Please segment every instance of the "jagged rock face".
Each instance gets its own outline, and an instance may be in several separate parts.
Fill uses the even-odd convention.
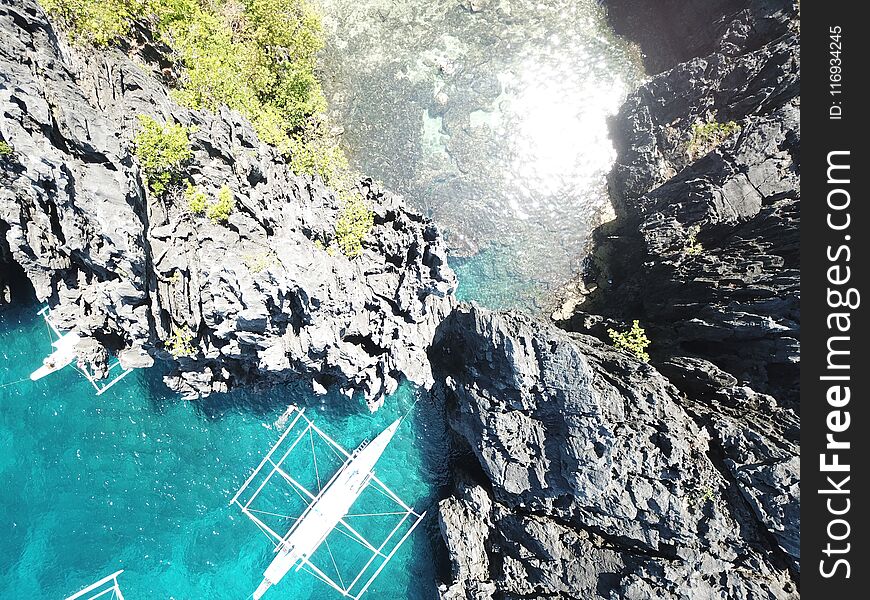
[[[607,328],[638,318],[650,336],[652,363],[686,394],[683,404],[696,421],[710,432],[712,452],[765,527],[770,539],[788,555],[793,570],[799,570],[799,310],[800,97],[799,46],[796,9],[791,1],[709,2],[703,12],[719,33],[710,40],[710,55],[694,58],[652,78],[626,101],[612,125],[619,157],[609,179],[618,219],[599,231],[588,274],[572,291],[579,292],[554,315],[561,327],[607,339]],[[693,124],[712,118],[719,122],[736,121],[742,129],[708,152],[687,152]],[[660,61],[670,66],[669,45],[680,43],[665,30]],[[680,56],[689,56],[701,47],[688,43]],[[609,6],[649,4],[614,1]],[[654,53],[657,44],[648,40],[647,53]]]
[[[251,381],[265,382],[306,376],[320,392],[334,384],[345,392],[362,391],[373,408],[405,377],[424,386],[432,383],[425,352],[437,324],[450,308],[455,284],[438,231],[427,219],[406,209],[402,201],[365,180],[359,190],[375,213],[375,226],[364,243],[364,254],[354,260],[326,251],[317,243],[331,240],[342,202],[320,180],[296,176],[271,148],[259,142],[248,121],[234,111],[191,111],[176,104],[154,75],[161,48],[143,39],[130,42],[127,54],[118,50],[92,52],[67,44],[34,1],[25,0],[0,7],[0,133],[16,152],[0,173],[0,232],[4,233],[3,253],[24,269],[40,300],[56,304],[55,317],[131,358],[139,367],[149,362],[142,353],[167,357],[163,343],[178,328],[194,332],[194,356],[181,358],[169,384],[188,395],[202,395]],[[193,157],[185,166],[187,178],[213,198],[224,184],[230,188],[237,204],[226,225],[189,214],[179,186],[162,198],[147,192],[131,149],[139,113],[197,128],[191,135]]]
[[[659,73],[690,59],[711,54],[722,39],[729,45],[720,44],[720,49],[733,50],[738,53],[756,49],[777,35],[783,24],[790,19],[789,13],[796,2],[779,0],[604,0],[609,19],[616,32],[639,44],[643,50],[645,66],[650,73]]]
[[[632,94],[620,110],[613,127],[618,156],[609,181],[618,219],[601,230],[580,298],[573,297],[555,316],[568,329],[604,334],[603,326],[588,328],[590,313],[625,319],[641,318],[649,328],[654,358],[661,362],[672,356],[694,356],[709,360],[756,390],[773,395],[784,405],[796,405],[799,345],[799,43],[787,2],[758,2],[738,14],[726,27],[714,54],[689,61],[659,75]],[[742,130],[700,157],[688,153],[693,125],[710,120],[738,122]],[[766,22],[764,31],[774,37],[759,47],[753,23]],[[773,11],[764,18],[754,12],[761,6]]]
[[[441,594],[445,598],[688,598],[797,598],[785,554],[771,538],[754,500],[745,496],[743,483],[757,475],[749,466],[735,479],[712,454],[707,433],[683,407],[681,393],[653,368],[607,346],[592,337],[572,334],[516,314],[491,312],[462,305],[441,324],[430,352],[437,381],[445,382],[435,389],[447,406],[451,426],[470,453],[452,495],[441,502],[438,515],[454,568],[452,585]],[[761,448],[744,446],[733,454],[745,460]],[[743,435],[735,430],[735,446],[740,446]]]

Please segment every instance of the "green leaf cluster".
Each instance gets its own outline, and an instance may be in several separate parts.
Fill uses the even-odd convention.
[[[223,185],[218,193],[217,201],[209,206],[207,210],[207,215],[210,220],[215,223],[226,223],[231,213],[235,207],[235,201],[233,193],[227,185]]]
[[[361,196],[356,193],[345,198],[343,207],[336,223],[335,231],[337,244],[342,253],[349,258],[354,258],[362,254],[362,242],[374,224],[374,214],[367,206]]]
[[[252,254],[243,255],[243,262],[250,272],[254,274],[260,273],[278,262],[277,258],[272,251],[263,251],[263,252]]]
[[[324,46],[321,19],[311,0],[40,0],[49,13],[68,27],[73,38],[99,45],[109,44],[128,33],[132,22],[138,20],[150,25],[158,37],[172,48],[175,59],[183,68],[178,87],[174,92],[176,99],[191,108],[215,110],[222,104],[239,111],[250,119],[261,140],[276,147],[290,159],[292,168],[298,173],[318,174],[328,182],[347,166],[343,153],[325,126],[326,99],[315,73],[317,52]]]
[[[193,334],[187,326],[179,327],[174,325],[172,333],[165,343],[166,350],[176,359],[183,357],[194,357],[196,350],[192,344]]]
[[[698,241],[697,236],[700,230],[700,226],[693,226],[689,231],[689,233],[684,250],[685,254],[692,256],[697,256],[702,254],[704,249],[701,243]]]
[[[42,7],[52,16],[63,23],[69,31],[73,41],[81,41],[99,46],[105,46],[129,31],[132,19],[143,10],[146,2],[139,0],[40,0]]]
[[[189,138],[189,129],[176,123],[166,123],[162,125],[148,115],[138,115],[140,128],[134,138],[135,152],[148,187],[156,195],[162,195],[170,184],[179,177],[182,164],[192,156]]]
[[[710,152],[723,143],[731,135],[741,130],[741,126],[734,121],[730,121],[723,123],[718,122],[714,120],[710,120],[702,123],[693,124],[691,136],[688,143],[687,150],[689,157],[693,160],[698,158]]]
[[[11,156],[14,152],[12,146],[5,141],[0,140],[0,158],[7,157]]]
[[[198,187],[188,183],[188,186],[185,192],[185,198],[189,210],[192,214],[199,215],[204,214],[208,206],[207,194]]]
[[[608,333],[613,344],[618,349],[626,351],[634,355],[641,361],[648,362],[650,357],[646,350],[650,343],[650,341],[647,337],[644,329],[640,327],[638,320],[634,320],[631,329],[626,332],[619,332],[613,329],[608,329]]]

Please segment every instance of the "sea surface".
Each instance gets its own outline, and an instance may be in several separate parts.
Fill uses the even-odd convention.
[[[270,541],[229,501],[282,432],[282,414],[294,403],[348,450],[375,436],[397,417],[406,417],[376,469],[379,477],[408,503],[429,513],[366,594],[370,599],[428,599],[437,597],[436,570],[445,568],[435,514],[439,488],[449,482],[445,420],[427,396],[410,387],[403,387],[374,415],[360,404],[335,397],[317,398],[292,386],[243,391],[186,402],[162,385],[163,366],[135,372],[100,397],[72,367],[33,383],[27,377],[50,351],[48,334],[34,300],[0,312],[0,598],[60,599],[121,568],[120,583],[126,599],[249,599],[273,555]],[[633,49],[610,33],[596,1],[440,0],[320,0],[328,17],[324,72],[333,119],[354,166],[404,195],[410,204],[431,215],[446,232],[459,280],[458,297],[495,308],[541,306],[553,288],[577,271],[591,229],[607,218],[609,206],[604,178],[614,158],[605,122],[643,75]],[[339,596],[306,573],[291,573],[265,598],[328,599]],[[262,497],[284,525],[300,506],[287,487]],[[311,453],[289,456],[286,469],[313,485]],[[328,539],[335,555],[347,560],[354,543],[335,534]],[[374,535],[389,525],[385,516],[357,526]],[[376,500],[362,500],[357,512],[387,512]],[[322,447],[318,465],[326,473],[338,465]]]
[[[375,470],[378,477],[407,503],[429,513],[365,595],[370,598],[421,599],[435,598],[437,522],[434,518],[437,487],[446,483],[445,421],[428,399],[408,387],[402,388],[374,415],[358,404],[336,398],[321,400],[287,386],[212,396],[200,402],[183,401],[162,384],[160,367],[134,372],[98,397],[88,381],[70,366],[35,383],[27,378],[50,350],[48,333],[34,303],[0,311],[0,537],[0,598],[62,599],[106,575],[123,568],[119,581],[126,599],[249,599],[273,555],[271,542],[229,501],[282,432],[279,421],[290,403],[308,408],[305,414],[349,451],[376,435],[397,418],[407,415]],[[307,573],[291,573],[266,598],[323,599],[340,597]],[[292,517],[302,509],[277,477],[252,507]],[[311,453],[293,450],[284,469],[314,488]],[[357,517],[349,519],[364,536],[386,535],[394,523],[390,517]],[[323,478],[338,465],[334,455],[316,438],[315,452]],[[376,494],[366,493],[352,513],[391,512]],[[358,547],[337,531],[327,540],[338,557]],[[338,581],[328,556],[317,556],[326,573]],[[339,566],[345,580],[358,555]]]
[[[434,218],[447,238],[459,280],[459,298],[476,300],[491,308],[546,308],[554,290],[580,271],[592,229],[613,217],[605,179],[616,157],[606,122],[644,76],[637,48],[611,33],[604,10],[596,0],[319,0],[324,8],[327,43],[323,56],[323,78],[332,120],[353,166],[404,196],[410,205]]]

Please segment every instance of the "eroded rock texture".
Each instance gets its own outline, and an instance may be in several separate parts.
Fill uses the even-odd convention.
[[[789,572],[789,559],[756,516],[756,505],[716,459],[708,435],[683,406],[682,394],[653,368],[588,336],[568,333],[517,314],[500,314],[462,305],[440,326],[431,353],[436,379],[445,383],[438,388],[460,445],[468,449],[454,493],[439,504],[440,523],[453,565],[453,581],[442,598],[621,598],[644,599],[677,598],[795,598],[798,594]]]
[[[452,492],[440,505],[440,520],[454,571],[443,598],[793,598],[799,596],[799,414],[797,389],[799,356],[799,38],[796,6],[787,1],[659,2],[612,0],[606,3],[617,28],[640,41],[652,71],[663,71],[629,97],[612,124],[618,157],[609,181],[618,219],[599,230],[587,273],[567,290],[553,317],[562,330],[512,314],[493,314],[464,306],[442,324],[431,355],[458,444],[468,450]],[[637,318],[652,340],[650,366],[582,334],[608,341],[608,328],[624,329]],[[696,144],[696,124],[733,122],[739,130],[710,144]]]
[[[375,214],[375,226],[366,239],[362,256],[354,260],[326,251],[342,204],[321,181],[295,175],[271,148],[259,143],[249,123],[236,112],[191,111],[176,104],[159,78],[170,72],[163,50],[142,32],[124,48],[94,52],[67,44],[34,0],[0,4],[0,135],[15,151],[2,160],[0,200],[0,260],[22,267],[40,300],[53,304],[58,320],[92,337],[140,367],[149,363],[149,355],[167,357],[165,342],[177,331],[192,332],[193,356],[180,358],[169,385],[189,395],[202,395],[251,381],[274,381],[302,376],[311,379],[316,390],[336,386],[347,393],[360,390],[373,407],[404,377],[424,386],[432,382],[425,352],[437,324],[450,307],[454,282],[437,229],[425,218],[407,209],[400,199],[363,180],[359,187]],[[162,198],[146,192],[132,146],[139,113],[197,128],[191,136],[193,157],[184,167],[184,177],[214,198],[224,184],[233,192],[237,206],[225,226],[188,212],[180,184]]]
[[[716,465],[733,480],[770,536],[790,558],[793,571],[799,570],[799,297],[800,107],[799,36],[796,7],[791,1],[707,2],[702,10],[690,2],[684,8],[690,20],[702,12],[718,33],[710,41],[711,54],[690,59],[651,79],[626,101],[612,126],[619,155],[609,180],[618,218],[600,230],[587,274],[570,290],[576,294],[553,315],[562,327],[608,339],[607,327],[623,327],[638,318],[651,339],[652,363],[686,395],[683,405],[710,434]],[[694,125],[713,122],[739,124],[739,130],[712,147],[691,147]],[[669,64],[668,44],[680,42],[662,30],[667,40],[657,58]],[[611,9],[651,3],[614,1]],[[658,47],[650,40],[644,48],[652,55]],[[711,22],[708,13],[718,6],[716,15]]]

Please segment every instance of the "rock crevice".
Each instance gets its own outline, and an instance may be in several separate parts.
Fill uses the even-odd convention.
[[[376,217],[361,256],[353,260],[328,250],[343,203],[321,180],[293,174],[282,156],[258,140],[248,120],[224,107],[215,113],[190,110],[177,104],[159,78],[161,50],[145,38],[126,41],[122,49],[89,50],[70,44],[50,24],[35,0],[0,5],[0,135],[14,150],[1,167],[0,222],[4,231],[2,261],[22,267],[39,300],[52,304],[57,321],[103,343],[114,342],[111,351],[139,357],[138,367],[148,363],[147,356],[173,360],[177,366],[166,382],[187,396],[200,396],[249,383],[319,378],[349,395],[359,391],[373,408],[405,378],[425,387],[433,383],[425,352],[437,324],[450,309],[455,283],[439,233],[427,219],[407,209],[402,200],[364,179],[357,187]],[[190,128],[192,157],[184,166],[183,181],[159,197],[146,190],[131,143],[141,114]],[[189,211],[182,192],[188,182],[213,199],[225,185],[232,193],[236,206],[226,223],[217,223]],[[189,345],[170,355],[172,339],[190,337]]]

